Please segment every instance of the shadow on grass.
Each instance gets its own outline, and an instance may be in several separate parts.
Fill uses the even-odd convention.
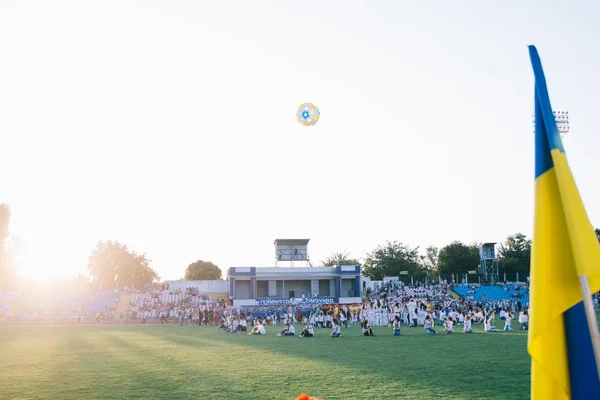
[[[392,337],[389,329],[377,328],[377,337],[367,338],[361,336],[357,327],[344,331],[341,339],[329,339],[327,329],[319,329],[315,338],[298,338],[274,337],[278,329],[269,326],[266,337],[227,334],[212,327],[182,327],[170,325],[149,327],[70,327],[16,330],[12,333],[0,332],[0,339],[5,339],[3,357],[7,356],[2,373],[12,366],[18,366],[14,374],[3,375],[0,391],[5,398],[104,399],[185,399],[209,398],[234,400],[254,398],[267,399],[292,399],[302,391],[329,399],[420,399],[424,398],[467,399],[527,399],[529,395],[529,359],[525,353],[526,335],[516,332],[509,334],[484,334],[424,335],[421,328],[403,329],[403,337]],[[37,369],[25,374],[22,365],[35,364]]]
[[[246,348],[251,347],[266,354],[267,360],[293,356],[295,360],[303,358],[313,363],[342,367],[353,375],[369,377],[370,386],[384,387],[394,381],[406,390],[426,390],[428,394],[448,398],[491,399],[526,399],[529,395],[530,364],[526,351],[526,335],[518,332],[491,334],[478,333],[467,335],[460,333],[449,335],[425,335],[421,328],[405,328],[401,337],[393,337],[389,329],[379,328],[376,337],[362,337],[358,328],[344,329],[342,338],[336,339],[328,337],[329,330],[318,328],[316,337],[303,339],[281,337],[273,338],[277,329],[271,328],[266,337],[230,335],[222,331],[197,333],[184,330],[164,332],[160,336],[180,344],[192,347],[207,341],[217,348],[230,348],[243,354]],[[504,388],[508,383],[514,390],[514,394],[508,393]]]
[[[260,392],[260,398],[279,399],[293,398],[302,392],[311,392],[330,399],[350,399],[369,394],[368,398],[395,398],[418,399],[437,394],[437,389],[418,387],[408,388],[402,380],[387,381],[385,377],[374,374],[370,371],[359,371],[353,366],[340,366],[331,361],[321,361],[300,357],[289,351],[285,354],[274,353],[267,349],[249,347],[233,343],[225,343],[198,337],[182,340],[170,340],[163,335],[154,336],[144,332],[137,336],[135,341],[127,340],[115,335],[112,339],[116,347],[135,347],[135,352],[143,352],[143,358],[153,357],[152,352],[157,347],[170,346],[169,343],[175,344],[181,353],[193,353],[196,345],[203,342],[211,345],[202,349],[206,360],[197,362],[181,356],[181,354],[174,354],[174,366],[187,374],[201,374],[207,377],[205,382],[213,387],[224,378],[229,382],[229,390],[237,389],[241,399],[255,396]],[[238,393],[228,393],[228,398],[232,398]],[[450,399],[462,397],[452,396],[445,396]]]

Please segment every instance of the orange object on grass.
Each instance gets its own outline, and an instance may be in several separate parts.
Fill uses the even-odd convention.
[[[303,393],[299,396],[298,396],[296,400],[323,400],[322,398],[311,396],[309,396],[305,393]]]

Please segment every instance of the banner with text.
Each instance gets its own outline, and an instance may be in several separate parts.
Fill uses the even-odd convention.
[[[285,305],[308,304],[335,304],[337,301],[337,299],[333,297],[311,297],[309,298],[291,298],[287,299],[281,298],[265,298],[256,300],[257,305]]]

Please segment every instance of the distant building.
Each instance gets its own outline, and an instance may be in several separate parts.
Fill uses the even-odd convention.
[[[323,267],[233,267],[228,270],[229,290],[229,297],[233,298],[234,306],[247,305],[274,304],[289,304],[305,302],[322,303],[356,303],[361,302],[361,288],[360,265],[347,265],[345,266]]]

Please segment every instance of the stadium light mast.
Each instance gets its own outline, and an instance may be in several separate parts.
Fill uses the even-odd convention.
[[[560,136],[564,139],[564,138],[570,131],[569,115],[568,111],[553,111]],[[533,115],[533,126],[535,131],[535,118]]]

